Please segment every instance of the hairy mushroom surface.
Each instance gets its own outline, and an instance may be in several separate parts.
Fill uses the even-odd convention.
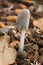
[[[19,48],[20,51],[23,51],[24,47],[24,43],[26,31],[27,30],[29,26],[30,16],[30,11],[27,9],[23,9],[18,15],[18,17],[16,21],[17,23],[18,28],[21,29],[21,35]]]

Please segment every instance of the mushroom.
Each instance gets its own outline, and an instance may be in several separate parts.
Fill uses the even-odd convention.
[[[16,21],[17,23],[18,28],[21,29],[21,35],[19,47],[19,51],[23,51],[24,47],[24,44],[26,31],[27,30],[29,26],[30,16],[30,11],[27,9],[23,9],[18,15],[18,17]]]

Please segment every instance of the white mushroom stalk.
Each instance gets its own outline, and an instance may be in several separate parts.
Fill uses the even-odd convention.
[[[25,30],[22,30],[21,33],[21,35],[19,47],[19,51],[22,51],[24,49],[24,45],[25,37],[25,32],[26,34]]]
[[[16,21],[17,22],[17,26],[22,30],[21,33],[20,43],[19,47],[19,51],[23,51],[24,47],[25,36],[26,30],[27,30],[29,26],[30,16],[30,11],[27,9],[23,9],[18,15],[18,17]]]

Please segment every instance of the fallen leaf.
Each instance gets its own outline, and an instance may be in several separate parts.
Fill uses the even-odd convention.
[[[7,26],[1,22],[0,23],[0,27],[2,28],[6,28]]]
[[[17,54],[16,50],[10,47],[10,49],[7,45],[4,51],[4,62],[7,64],[11,64],[15,63],[16,56]]]
[[[43,17],[41,18],[37,19],[39,20],[34,20],[33,23],[33,25],[37,27],[43,32]]]
[[[12,21],[11,22],[16,20],[17,16],[8,16],[4,18],[8,21]]]
[[[18,46],[20,42],[16,40],[10,43],[11,48],[12,47],[16,46],[17,44]]]
[[[15,9],[15,13],[17,14],[20,13],[21,9]]]
[[[22,9],[26,8],[27,7],[23,4],[21,4],[18,6]]]
[[[16,50],[11,47],[9,47],[9,40],[10,40],[8,35],[6,35],[1,37],[0,38],[0,65],[6,65],[13,64],[15,61],[17,53]]]
[[[11,36],[6,35],[1,37],[0,38],[0,45],[3,44],[7,45],[8,43],[9,45],[10,37]]]

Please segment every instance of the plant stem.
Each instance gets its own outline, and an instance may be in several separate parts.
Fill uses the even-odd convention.
[[[21,33],[21,35],[19,47],[19,51],[21,51],[25,48],[24,47],[25,35],[26,31],[24,30],[22,30]]]

